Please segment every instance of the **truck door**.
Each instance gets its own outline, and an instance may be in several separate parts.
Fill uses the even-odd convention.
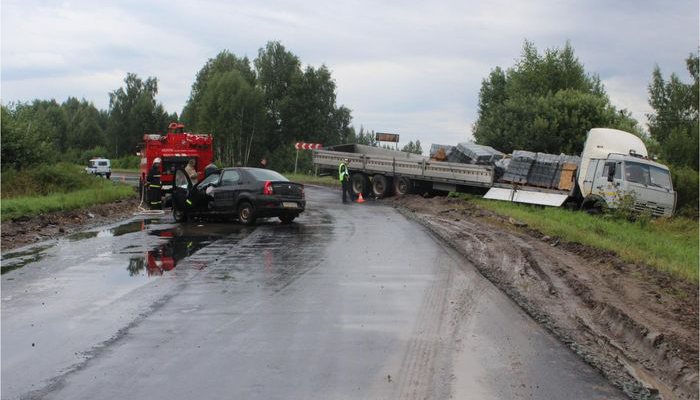
[[[581,189],[582,193],[584,197],[592,194],[593,190],[596,173],[595,172],[598,166],[598,162],[602,160],[593,159],[589,162],[588,166]]]
[[[599,165],[596,171],[594,185],[594,193],[605,199],[608,206],[612,208],[615,207],[619,194],[622,177],[622,162],[600,160]]]

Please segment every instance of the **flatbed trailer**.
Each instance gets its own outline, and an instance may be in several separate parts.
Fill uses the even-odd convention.
[[[346,144],[313,151],[313,163],[321,170],[337,174],[338,166],[342,160],[348,159],[348,170],[351,176],[352,189],[355,194],[372,195],[380,198],[394,194],[402,194],[434,190],[439,191],[464,191],[475,188],[487,189],[493,186],[495,168],[491,166],[444,162],[431,160],[427,157],[410,153],[357,144]]]

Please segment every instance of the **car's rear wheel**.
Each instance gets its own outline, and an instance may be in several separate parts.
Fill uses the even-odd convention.
[[[180,209],[177,207],[173,207],[173,217],[176,222],[180,223],[185,222],[188,220],[188,216],[185,210]]]
[[[250,202],[245,201],[240,204],[238,208],[238,218],[240,223],[247,225],[254,225],[256,218],[254,214],[254,208]]]
[[[278,217],[283,224],[289,224],[297,217],[294,215],[286,215]]]

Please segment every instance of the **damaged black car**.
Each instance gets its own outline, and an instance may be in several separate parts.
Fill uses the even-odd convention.
[[[292,182],[279,173],[268,169],[241,167],[218,169],[194,185],[184,170],[176,170],[172,206],[174,219],[178,222],[184,222],[191,218],[214,217],[238,219],[241,224],[253,225],[258,218],[279,218],[282,223],[289,224],[304,211],[306,204],[303,184]]]

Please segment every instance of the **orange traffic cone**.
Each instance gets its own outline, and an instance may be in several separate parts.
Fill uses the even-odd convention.
[[[362,203],[366,201],[364,200],[361,191],[358,196],[358,199],[355,201],[358,203]]]

